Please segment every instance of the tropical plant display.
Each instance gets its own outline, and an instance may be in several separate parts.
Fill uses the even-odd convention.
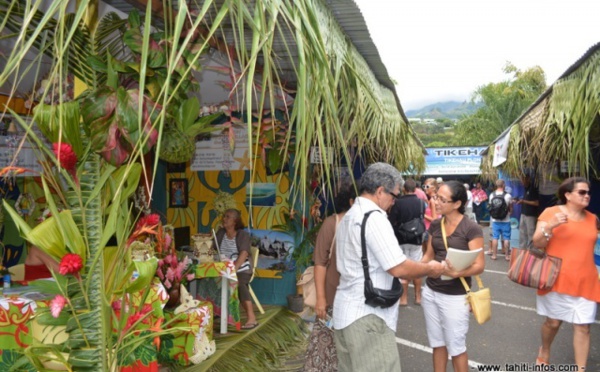
[[[202,116],[200,105],[192,93],[198,86],[193,76],[201,57],[212,47],[234,57],[240,72],[233,86],[246,98],[237,108],[258,114],[246,118],[252,159],[260,158],[259,150],[273,148],[282,160],[293,152],[292,184],[307,184],[311,167],[309,155],[313,146],[322,147],[325,158],[333,151],[336,165],[356,152],[369,160],[389,161],[402,169],[424,167],[423,151],[399,113],[394,94],[380,85],[366,63],[335,23],[330,12],[320,1],[250,2],[235,0],[227,2],[205,1],[191,9],[185,1],[148,2],[145,13],[132,12],[126,20],[110,12],[100,20],[94,19],[97,2],[81,0],[72,9],[68,0],[47,1],[0,0],[0,33],[15,46],[2,56],[4,68],[0,75],[0,85],[19,84],[23,71],[37,71],[42,63],[52,66],[43,84],[34,86],[37,104],[32,122],[7,109],[35,147],[42,166],[41,181],[50,214],[45,220],[32,229],[5,201],[4,206],[24,238],[61,262],[65,259],[65,274],[57,275],[55,284],[46,284],[44,290],[57,296],[49,310],[40,310],[39,320],[47,325],[66,326],[68,340],[60,345],[33,346],[26,352],[32,363],[41,368],[40,354],[48,355],[71,370],[115,370],[128,362],[127,355],[166,330],[153,324],[142,334],[133,325],[145,322],[149,311],[126,305],[128,296],[148,288],[157,267],[157,260],[132,261],[130,239],[137,234],[131,200],[141,181],[150,196],[159,158],[178,162],[190,159],[194,135],[216,129],[231,131],[227,126],[209,126],[221,114]],[[284,108],[289,127],[284,131],[276,120],[269,120],[265,106],[275,107],[276,95],[294,90],[294,106]],[[286,87],[278,68],[280,58],[291,60],[297,80],[293,88]],[[334,164],[323,163],[323,185],[327,188]],[[285,55],[273,52],[282,41],[289,50]],[[305,189],[298,187],[293,191],[303,197]],[[252,131],[253,123],[260,123],[259,130]],[[265,136],[269,140],[255,147]],[[6,173],[22,171],[13,167]],[[115,237],[116,246],[107,245]],[[289,40],[281,35],[295,35]],[[225,25],[236,25],[226,31]]]
[[[190,272],[192,268],[191,261],[187,255],[181,260],[175,252],[170,252],[163,258],[158,261],[157,275],[167,290],[174,288],[178,289],[182,284],[184,285],[195,278],[194,273]]]
[[[42,324],[67,327],[68,340],[62,345],[44,346],[44,350],[55,356],[56,361],[72,369],[114,370],[127,363],[125,356],[142,345],[144,338],[134,337],[135,327],[125,321],[138,313],[134,306],[125,306],[130,295],[148,288],[156,270],[158,260],[132,261],[131,246],[139,238],[150,236],[159,242],[152,247],[160,253],[163,246],[157,224],[145,220],[137,226],[132,225],[137,216],[131,213],[130,198],[137,188],[142,175],[151,182],[145,185],[151,190],[154,171],[145,165],[144,156],[161,141],[169,142],[161,134],[169,125],[192,137],[214,118],[209,116],[199,123],[192,119],[200,116],[200,109],[194,100],[182,99],[186,96],[192,65],[175,56],[181,49],[194,52],[186,56],[191,63],[206,49],[201,46],[190,48],[190,39],[182,38],[187,8],[181,6],[178,18],[168,22],[168,30],[159,34],[169,43],[161,45],[147,27],[142,28],[136,12],[127,20],[121,20],[113,14],[107,15],[98,25],[84,23],[82,11],[91,4],[83,2],[75,14],[65,15],[66,2],[54,2],[44,13],[38,6],[30,7],[17,1],[0,3],[0,12],[7,15],[4,27],[16,36],[28,34],[28,44],[16,48],[6,61],[6,68],[0,76],[0,84],[4,84],[19,65],[27,49],[32,45],[39,50],[38,61],[44,52],[55,61],[47,83],[41,91],[41,103],[34,109],[34,121],[44,138],[39,137],[29,124],[13,111],[13,117],[27,132],[29,140],[36,144],[43,164],[42,181],[51,216],[32,229],[5,201],[4,206],[16,223],[24,238],[61,262],[68,258],[65,274],[75,276],[76,280],[56,278],[55,284],[44,283],[44,292],[57,294],[47,315],[40,309],[39,320]],[[36,367],[42,368],[38,346],[34,346],[26,353]],[[75,76],[74,95],[61,93],[70,89],[71,74]],[[151,25],[151,12],[149,8],[143,24]],[[111,237],[116,237],[117,247],[106,246]],[[43,138],[53,144],[52,150],[45,148]],[[153,338],[163,330],[157,329],[146,337]],[[62,55],[72,56],[64,65]],[[187,25],[189,32],[199,25]],[[60,213],[58,204],[65,207]]]

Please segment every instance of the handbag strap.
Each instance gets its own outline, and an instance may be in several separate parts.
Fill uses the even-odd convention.
[[[366,226],[366,222],[369,216],[373,212],[379,211],[377,210],[371,210],[365,214],[361,226],[361,243],[362,255],[361,259],[363,266],[365,281],[369,281],[370,277],[368,267],[368,261],[366,247],[366,241],[365,234]]]
[[[448,247],[446,235],[444,223],[445,223],[445,217],[443,217],[441,221],[441,230],[445,248],[448,250]],[[469,293],[470,292],[470,288],[466,281],[464,277],[460,277],[461,282],[463,285],[467,293]],[[485,288],[484,287],[482,281],[479,275],[474,275],[478,285],[479,289]]]

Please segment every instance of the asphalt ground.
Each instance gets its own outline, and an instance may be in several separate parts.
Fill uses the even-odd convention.
[[[554,341],[550,361],[551,365],[543,369],[535,369],[534,364],[540,344],[540,331],[544,318],[536,314],[535,290],[515,284],[507,278],[508,263],[501,254],[495,262],[486,255],[486,269],[481,277],[484,285],[490,287],[492,298],[492,320],[480,326],[472,317],[467,338],[467,349],[470,371],[547,371],[574,370],[566,366],[574,362],[572,343],[573,327],[564,322]],[[432,351],[428,344],[422,307],[414,305],[414,289],[409,287],[409,305],[400,309],[396,338],[401,359],[403,372],[432,371]],[[591,340],[587,371],[600,371],[600,313],[591,328]],[[485,249],[489,248],[489,228],[484,226]],[[452,371],[452,366],[449,360],[448,371]]]

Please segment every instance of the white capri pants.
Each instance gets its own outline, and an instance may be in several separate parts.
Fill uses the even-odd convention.
[[[426,329],[430,346],[431,348],[446,347],[449,355],[453,357],[466,352],[466,337],[468,332],[470,311],[464,295],[449,295],[436,292],[424,286],[422,293],[422,303],[426,324]]]

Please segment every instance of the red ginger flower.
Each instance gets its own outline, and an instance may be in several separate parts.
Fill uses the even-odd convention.
[[[78,185],[78,180],[76,175],[76,171],[77,155],[75,154],[71,145],[66,143],[53,143],[53,151],[58,160],[60,166],[66,170],[73,178]]]
[[[59,265],[59,273],[62,275],[72,274],[76,274],[82,269],[83,265],[82,258],[78,254],[70,253],[63,256]]]
[[[73,150],[72,145],[65,143],[53,143],[53,151],[57,158],[61,167],[70,172],[75,170],[76,165],[77,161],[77,157]]]

